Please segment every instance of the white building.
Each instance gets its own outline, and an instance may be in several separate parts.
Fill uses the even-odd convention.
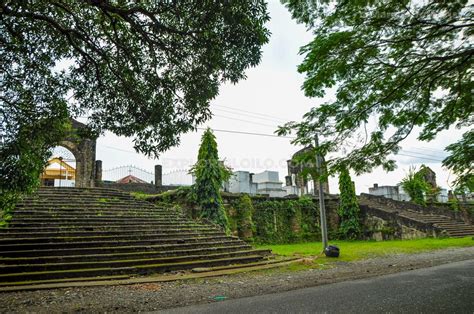
[[[282,188],[283,182],[279,181],[279,173],[276,171],[265,171],[261,173],[254,174],[253,178],[253,182],[257,184],[257,194],[267,194],[272,197],[283,197],[287,195],[287,192]]]
[[[448,190],[444,188],[442,188],[441,187],[440,192],[437,196],[437,201],[443,203],[444,203],[448,202],[449,198],[448,197]]]
[[[253,195],[257,194],[257,184],[252,182],[252,178],[253,174],[246,171],[235,171],[225,186],[224,190],[233,193],[247,193]]]
[[[274,197],[283,197],[289,194],[282,187],[283,183],[279,181],[279,174],[275,171],[266,171],[256,174],[250,173],[247,171],[236,171],[225,185],[223,190],[233,193],[247,193],[251,195],[264,194]]]
[[[378,186],[378,184],[374,184],[374,186],[369,189],[369,194],[374,195],[381,196],[392,199],[400,201],[410,201],[411,199],[407,193],[403,189],[401,186]],[[437,201],[444,203],[448,201],[448,193],[447,189],[441,188],[440,192],[437,196]]]

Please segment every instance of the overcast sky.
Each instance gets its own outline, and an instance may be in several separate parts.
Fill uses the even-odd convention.
[[[268,134],[272,134],[277,125],[292,120],[297,120],[312,107],[322,103],[323,99],[307,99],[301,90],[304,77],[296,72],[297,65],[303,60],[298,54],[300,47],[308,43],[312,38],[303,25],[298,25],[279,1],[271,0],[269,6],[271,21],[267,24],[272,34],[269,43],[263,47],[263,57],[260,65],[247,71],[247,79],[235,85],[229,84],[221,87],[219,96],[210,104],[214,117],[202,127],[208,126],[216,130],[228,130]],[[227,160],[227,164],[235,170],[247,170],[253,172],[260,172],[266,170],[275,170],[280,172],[280,180],[284,182],[286,171],[286,161],[299,148],[291,145],[289,139],[216,132],[220,157]],[[181,145],[162,154],[159,160],[149,159],[142,155],[134,153],[131,139],[120,138],[108,133],[98,139],[97,146],[97,159],[102,160],[104,169],[125,165],[134,165],[152,172],[154,164],[162,164],[164,173],[179,169],[187,169],[196,159],[202,130],[182,136]],[[376,183],[380,185],[396,185],[408,170],[410,165],[426,164],[436,172],[438,185],[448,187],[447,181],[454,179],[441,166],[440,160],[446,155],[443,151],[444,147],[458,139],[463,132],[456,130],[450,130],[440,134],[437,139],[429,143],[416,141],[416,134],[407,139],[403,145],[405,156],[397,156],[398,170],[388,173],[378,168],[372,173],[353,178],[356,183],[357,193],[368,192],[368,187]],[[337,178],[330,178],[330,193],[338,193]]]

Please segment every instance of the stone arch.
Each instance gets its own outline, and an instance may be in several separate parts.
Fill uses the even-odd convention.
[[[72,128],[70,132],[65,138],[57,144],[66,148],[74,155],[76,162],[76,180],[75,187],[91,187],[95,186],[96,172],[95,166],[96,162],[96,137],[90,134],[86,125],[75,120],[71,119]]]
[[[316,180],[317,174],[315,159],[310,158],[306,158],[307,160],[303,162],[297,162],[299,156],[303,156],[313,151],[313,147],[310,145],[300,150],[293,154],[291,159],[287,161],[288,172],[287,181],[288,182],[297,186],[300,190],[302,194],[309,192],[308,186],[309,180],[313,181],[313,186],[315,195],[319,189],[320,182]],[[321,184],[323,184],[323,189],[324,193],[329,193],[329,185],[327,180]],[[322,160],[323,164],[323,171],[325,171],[325,160],[323,156]],[[307,175],[303,175],[303,172],[307,172]]]

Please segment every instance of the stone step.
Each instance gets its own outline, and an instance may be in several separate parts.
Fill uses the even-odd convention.
[[[407,217],[420,220],[429,222],[436,221],[441,221],[439,222],[448,221],[452,221],[447,219],[441,218],[429,218],[421,216],[408,215],[404,215]]]
[[[149,217],[145,218],[131,217],[121,217],[117,216],[113,217],[105,217],[100,215],[96,215],[92,217],[69,218],[71,217],[52,217],[47,219],[35,217],[20,217],[14,216],[10,222],[11,226],[12,225],[20,223],[27,224],[44,224],[46,223],[51,225],[58,224],[67,225],[72,224],[76,225],[81,224],[87,224],[102,223],[113,224],[117,223],[120,224],[124,223],[131,222],[135,224],[162,223],[191,223],[195,224],[195,222],[187,219],[183,222],[184,218],[177,217],[171,218]]]
[[[205,248],[174,250],[168,251],[164,250],[156,251],[151,251],[105,254],[88,254],[78,255],[56,256],[45,256],[23,257],[14,257],[0,258],[0,265],[31,264],[63,263],[71,262],[92,261],[99,261],[125,259],[138,259],[157,258],[179,256],[198,254],[211,254],[223,252],[228,252],[246,250],[250,250],[251,248],[248,244],[244,243],[239,245],[234,245],[220,246]],[[267,250],[267,255],[271,254],[271,250]]]
[[[107,194],[112,194],[131,195],[123,191],[117,189],[105,188],[96,187],[92,188],[64,187],[42,187],[37,190],[35,194],[51,194],[55,195],[68,194],[72,194],[76,195],[80,194],[86,196],[92,194],[100,194],[98,193]]]
[[[145,206],[150,207],[154,204],[146,201],[139,201],[132,198],[124,198],[108,199],[103,197],[95,198],[85,199],[78,197],[77,198],[71,197],[65,197],[56,199],[50,198],[24,199],[18,202],[18,205],[22,206],[45,205],[51,204],[58,205],[66,205],[72,203],[79,205],[90,204],[135,204],[138,206]]]
[[[104,247],[136,246],[141,245],[149,245],[172,244],[188,243],[203,242],[215,240],[222,240],[230,238],[226,235],[216,235],[212,236],[204,236],[171,238],[154,238],[144,239],[142,238],[134,240],[125,240],[121,241],[117,240],[87,241],[56,242],[40,243],[24,243],[4,244],[0,244],[0,251],[14,251],[27,250],[50,249],[77,248]]]
[[[180,229],[187,230],[192,229],[196,230],[213,228],[217,230],[217,227],[201,224],[194,225],[166,225],[157,227],[156,225],[101,225],[89,226],[85,225],[79,226],[50,226],[28,227],[24,226],[16,227],[9,225],[9,227],[5,229],[0,229],[0,234],[12,232],[18,233],[19,232],[23,233],[50,232],[95,232],[100,231],[105,232],[109,231],[113,232],[118,231],[143,230],[148,231],[152,230],[164,232],[168,230],[175,230]]]
[[[112,227],[117,228],[121,227],[126,228],[149,227],[153,227],[157,228],[164,227],[170,227],[172,226],[177,228],[181,227],[200,226],[196,223],[191,221],[183,221],[178,223],[174,222],[155,222],[151,221],[143,222],[136,222],[132,221],[128,222],[125,221],[121,222],[116,222],[105,224],[101,221],[76,223],[72,222],[24,222],[26,223],[12,221],[9,225],[10,227],[23,228],[41,227],[74,228],[82,227],[85,228],[110,228]]]
[[[155,213],[157,214],[134,214],[129,212],[123,213],[117,213],[91,212],[83,214],[84,213],[36,213],[24,213],[14,212],[13,215],[15,219],[22,219],[26,218],[33,219],[40,219],[47,220],[51,218],[63,218],[74,219],[91,218],[95,218],[100,217],[105,219],[109,218],[110,219],[117,218],[126,219],[144,219],[148,218],[171,219],[184,219],[191,220],[183,215]]]
[[[51,193],[42,193],[23,198],[20,200],[28,202],[31,201],[55,200],[59,201],[63,201],[67,199],[82,201],[83,200],[95,200],[105,198],[112,200],[126,200],[124,201],[136,200],[140,202],[144,202],[144,200],[139,200],[130,195],[119,194],[101,193],[92,193],[88,195],[74,194],[66,194],[66,193],[55,195]]]
[[[28,250],[6,251],[0,250],[0,257],[6,258],[9,257],[23,257],[46,256],[67,256],[74,255],[109,254],[139,252],[164,251],[168,251],[192,249],[204,248],[206,249],[223,246],[245,245],[244,241],[232,239],[226,239],[222,241],[217,241],[214,239],[211,241],[193,242],[173,244],[149,245],[114,246],[108,247],[87,247],[83,248],[41,249]]]
[[[30,272],[6,274],[0,274],[0,282],[13,282],[29,280],[31,281],[40,280],[70,278],[84,277],[105,276],[127,274],[143,275],[153,273],[161,273],[176,270],[190,269],[200,267],[207,267],[228,265],[232,264],[249,263],[259,261],[263,258],[261,255],[248,255],[250,256],[223,258],[221,259],[213,259],[173,263],[169,263],[150,265],[141,265],[133,267],[109,267],[90,269],[64,270],[37,272]]]
[[[136,198],[128,194],[116,193],[85,193],[81,194],[71,193],[61,193],[57,194],[40,192],[42,193],[36,193],[22,199],[27,201],[32,200],[40,200],[44,199],[59,200],[67,198],[72,199],[86,199],[84,200],[101,198],[120,199],[127,200],[136,199]],[[140,201],[144,200],[137,200]]]
[[[444,226],[434,225],[437,226],[439,228],[448,230],[474,230],[474,228],[473,228],[469,226],[450,226],[446,225]]]
[[[156,208],[144,209],[130,207],[124,208],[114,208],[91,207],[87,208],[40,208],[16,209],[11,212],[20,216],[36,215],[38,216],[61,215],[75,215],[79,216],[91,214],[93,215],[98,213],[102,214],[115,215],[121,214],[122,215],[126,214],[135,216],[138,215],[173,215],[182,216],[181,213],[174,210],[160,209]]]
[[[89,282],[96,281],[100,281],[125,280],[130,278],[130,275],[112,275],[114,276],[109,276],[87,277],[69,278],[57,279],[43,280],[29,281],[7,282],[0,282],[0,287],[24,286],[28,286],[32,284],[38,285],[39,284],[43,284],[66,283]]]
[[[474,233],[474,230],[470,229],[442,229],[449,233],[458,233],[456,232],[465,233]]]
[[[453,224],[458,223],[462,224],[462,222],[459,222],[451,220],[437,220],[433,219],[431,220],[421,219],[424,221],[432,223],[446,223]]]
[[[11,212],[20,214],[25,212],[30,213],[39,213],[68,214],[75,214],[79,215],[84,214],[104,213],[117,214],[147,215],[166,214],[173,214],[178,215],[179,213],[173,210],[159,209],[155,208],[145,209],[129,207],[125,208],[109,207],[111,208],[99,207],[77,208],[33,208],[31,207],[27,209],[17,209]]]
[[[474,226],[473,225],[469,225],[465,223],[455,223],[444,222],[440,223],[436,223],[436,225],[443,226],[453,226],[457,227],[457,226],[461,227],[465,226],[472,227],[474,228]]]
[[[61,243],[68,242],[66,243],[81,241],[81,242],[94,241],[106,241],[111,239],[123,241],[124,240],[137,240],[142,239],[146,240],[157,239],[173,239],[194,237],[205,236],[209,237],[214,236],[225,236],[225,233],[221,231],[209,231],[201,232],[193,231],[193,232],[157,233],[142,234],[122,235],[94,236],[64,237],[27,237],[22,238],[18,237],[8,238],[0,238],[0,245],[13,244],[49,243]]]
[[[64,201],[70,199],[81,201],[88,201],[102,199],[105,201],[109,200],[111,201],[116,200],[133,201],[137,201],[137,203],[144,203],[148,201],[142,199],[138,199],[130,195],[124,194],[117,194],[97,193],[94,194],[85,195],[77,194],[56,194],[58,195],[50,194],[41,194],[33,195],[20,199],[20,201],[40,201],[51,200]]]
[[[467,236],[472,235],[474,235],[474,231],[472,230],[467,231],[455,230],[446,231],[449,233],[447,234],[455,234],[460,235],[462,234]]]
[[[212,267],[233,264],[240,265],[262,261],[270,252],[266,250],[254,250],[246,243],[235,237],[229,237],[217,227],[189,219],[174,209],[156,206],[143,200],[137,200],[129,194],[117,190],[107,189],[47,188],[38,190],[38,194],[24,199],[13,211],[13,218],[7,227],[0,230],[0,286],[25,283],[80,281],[84,279],[126,277],[175,270],[184,270],[197,267]]]
[[[32,237],[0,238],[0,246],[6,244],[15,244],[48,243],[61,243],[97,241],[106,241],[111,239],[123,241],[123,240],[156,239],[164,239],[173,238],[171,239],[205,236],[209,237],[214,236],[225,236],[225,233],[221,231],[212,231],[200,232],[194,230],[191,232],[166,232],[142,234],[120,235],[98,236],[63,237],[38,237],[34,235]]]
[[[84,209],[96,209],[100,208],[109,209],[132,209],[137,211],[154,210],[164,210],[154,206],[148,206],[144,204],[137,205],[132,203],[129,204],[123,203],[112,204],[95,202],[79,204],[74,202],[61,204],[54,203],[48,202],[50,203],[38,204],[18,204],[15,208],[20,209],[26,208],[30,210],[48,210],[75,209],[79,210]]]
[[[461,238],[470,237],[474,236],[474,234],[458,234],[460,235],[453,234],[448,235],[453,238]]]
[[[22,201],[39,201],[48,199],[57,200],[71,199],[88,200],[100,198],[107,198],[113,200],[136,200],[142,202],[146,200],[141,199],[137,199],[130,194],[114,193],[89,193],[85,194],[65,193],[53,194],[55,193],[38,193],[34,194],[21,198]]]
[[[209,254],[201,254],[167,257],[139,259],[123,259],[100,261],[88,261],[60,263],[38,264],[25,264],[0,266],[0,275],[5,274],[31,272],[60,271],[58,270],[75,270],[90,269],[108,267],[134,267],[144,265],[154,265],[175,263],[214,259],[220,259],[233,257],[256,256],[263,256],[268,251],[252,250],[245,250],[241,251],[225,252]]]
[[[165,235],[168,234],[178,234],[192,232],[222,232],[217,228],[210,226],[208,227],[204,226],[200,226],[200,228],[172,229],[161,230],[151,229],[146,230],[142,229],[136,229],[124,230],[120,229],[113,231],[61,231],[33,232],[34,236],[48,238],[53,237],[80,237],[103,236],[113,237],[118,236],[136,235],[161,234]],[[0,235],[7,238],[27,238],[32,236],[32,232],[22,232],[23,229],[13,229],[0,229]]]

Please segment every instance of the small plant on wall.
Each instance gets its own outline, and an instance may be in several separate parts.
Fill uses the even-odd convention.
[[[340,218],[340,222],[339,233],[341,237],[348,239],[357,239],[361,232],[361,228],[359,220],[359,213],[360,211],[355,191],[355,188],[347,168],[343,168],[340,172],[339,179],[340,201],[338,210],[338,214]]]
[[[231,170],[227,167],[219,160],[216,139],[211,129],[207,128],[202,136],[201,143],[196,164],[191,168],[191,172],[195,177],[195,182],[193,186],[193,191],[196,200],[201,210],[200,217],[208,220],[222,227],[228,234],[229,230],[228,221],[221,196],[220,191],[223,184],[230,178]]]

